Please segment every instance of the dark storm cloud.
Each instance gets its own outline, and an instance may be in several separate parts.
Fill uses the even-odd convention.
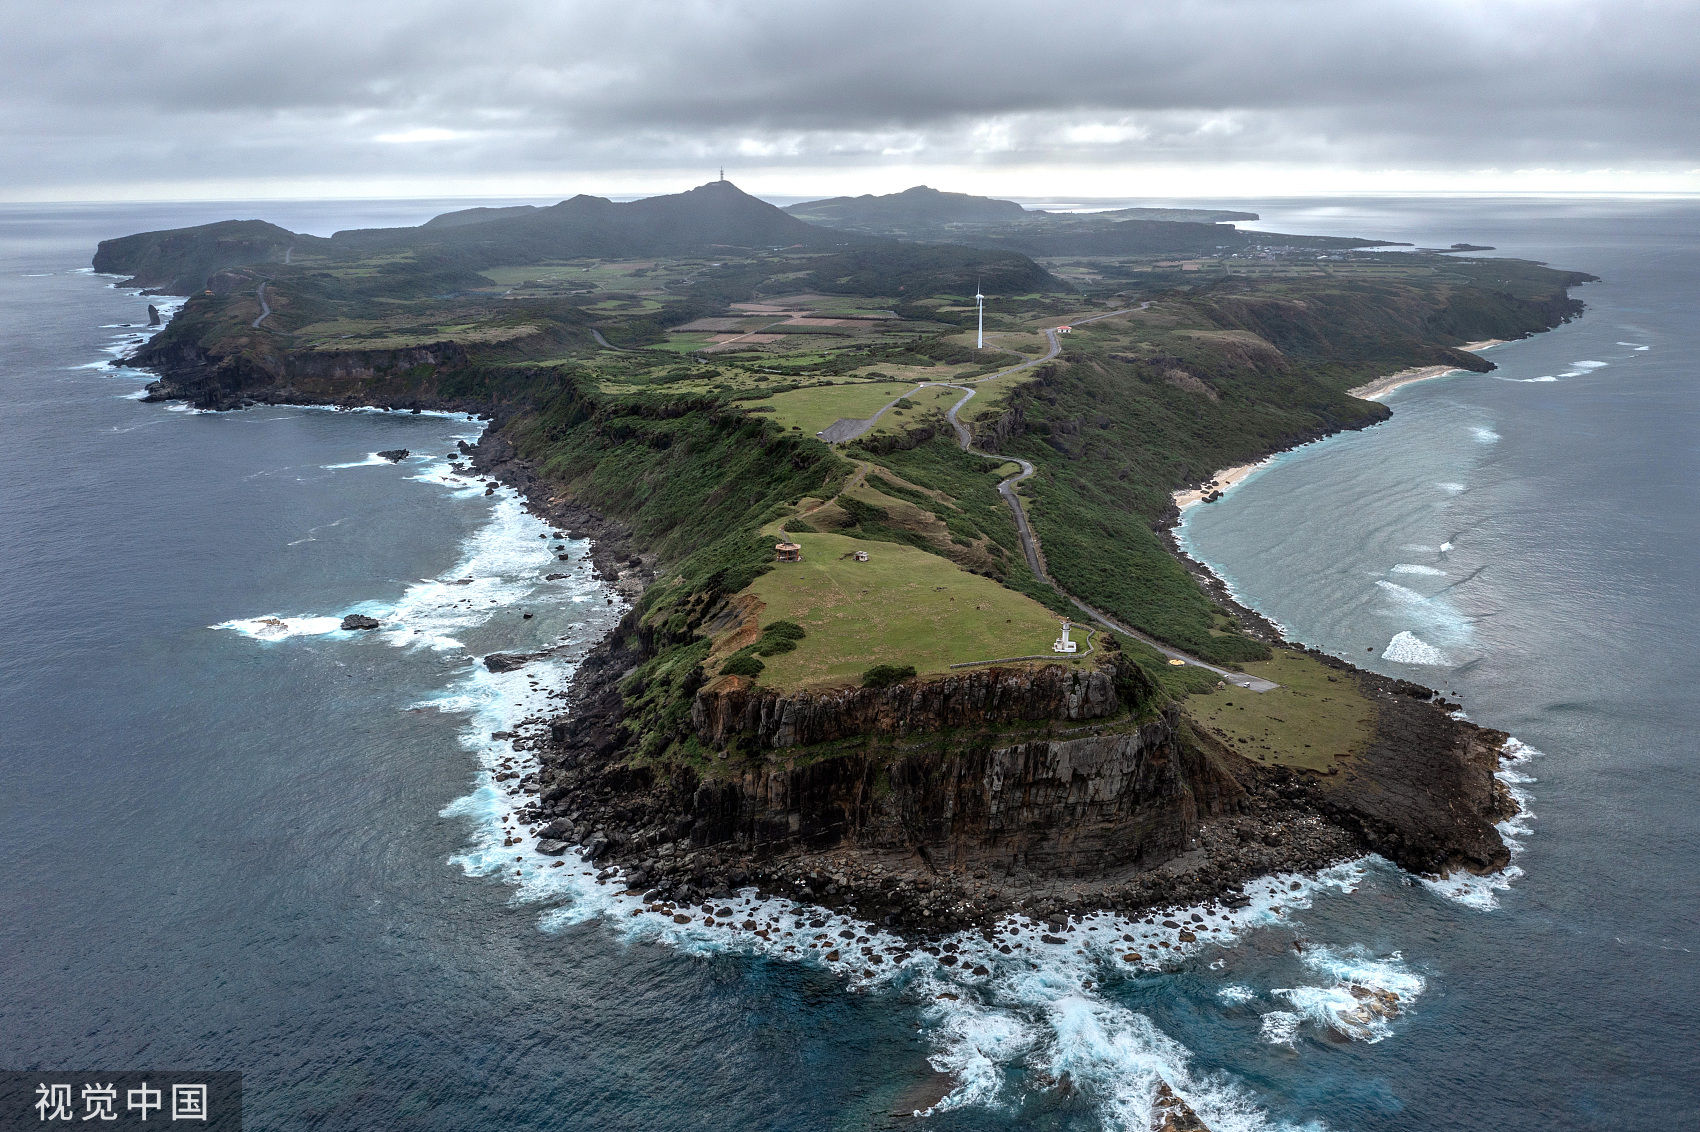
[[[1700,165],[1700,108],[1690,46],[1700,40],[1700,6],[1685,3],[1435,2],[1316,0],[1189,0],[1069,4],[786,3],[450,4],[433,2],[143,5],[6,3],[0,51],[0,141],[12,196],[39,187],[234,180],[501,175],[534,170],[643,170],[730,162],[741,168],[831,168],[895,161],[918,165],[1059,163],[1078,166],[1245,162],[1394,169],[1505,168],[1691,170]]]

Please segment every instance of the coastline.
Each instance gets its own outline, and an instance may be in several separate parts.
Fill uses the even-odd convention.
[[[1299,776],[1247,766],[1247,809],[1208,818],[1184,857],[1156,868],[1088,878],[962,875],[873,858],[849,844],[827,852],[791,851],[764,859],[728,846],[664,840],[657,819],[669,815],[630,787],[631,768],[603,757],[598,715],[633,660],[617,626],[593,643],[569,680],[573,700],[524,688],[529,667],[485,678],[502,690],[465,730],[479,760],[472,792],[442,811],[473,823],[473,844],[449,860],[469,874],[514,884],[517,898],[541,904],[538,926],[548,933],[595,917],[625,938],[659,942],[695,956],[733,951],[819,967],[853,990],[897,994],[921,1003],[940,1079],[916,1108],[954,1108],[993,1101],[973,1027],[998,1003],[996,1017],[1047,1019],[1061,1002],[1111,1009],[1094,989],[1106,969],[1134,978],[1174,969],[1213,947],[1230,947],[1257,930],[1301,930],[1299,914],[1325,893],[1347,893],[1390,866],[1365,854],[1365,829],[1342,820],[1321,787]],[[634,604],[659,564],[624,525],[563,498],[535,468],[516,457],[499,419],[481,412],[481,436],[459,446],[480,478],[508,485],[526,510],[549,526],[592,541],[590,556],[604,578]],[[1300,962],[1333,996],[1308,1022],[1333,1040],[1373,1041],[1423,993],[1396,953],[1347,972],[1335,970],[1327,943],[1312,948],[1307,938]],[[1211,1078],[1193,1075],[1189,1050],[1134,1049],[1074,1069],[1082,1085],[1121,1086],[1154,1055],[1160,1058],[1178,1110],[1232,1128],[1236,1101]],[[1419,694],[1386,683],[1382,694],[1392,713],[1412,723],[1436,715]],[[551,798],[562,784],[542,772],[569,752],[586,788]],[[257,402],[334,410],[352,406],[261,398]],[[1032,969],[1050,973],[1035,984]]]
[[[693,796],[716,783],[669,767],[634,767],[624,763],[620,679],[644,659],[630,638],[640,627],[628,618],[585,655],[555,704],[505,730],[518,731],[542,764],[526,797],[514,799],[517,835],[576,847],[588,864],[649,907],[727,897],[751,885],[770,896],[848,910],[904,934],[927,938],[1021,914],[1055,924],[1098,910],[1128,913],[1218,902],[1234,907],[1257,878],[1319,870],[1374,850],[1419,872],[1469,860],[1472,872],[1492,872],[1499,853],[1472,839],[1446,846],[1439,813],[1383,813],[1357,806],[1323,784],[1222,751],[1244,789],[1242,800],[1202,821],[1186,854],[1162,868],[1117,868],[1097,876],[993,874],[978,865],[962,875],[937,871],[924,855],[897,857],[848,842],[827,847],[747,846],[672,836],[669,854],[658,854],[655,830],[692,824]],[[456,400],[409,398],[401,404],[301,396],[286,388],[214,400],[211,409],[270,403],[335,408],[437,409],[473,413],[487,425],[475,444],[460,445],[477,476],[512,488],[525,510],[570,538],[591,540],[589,557],[603,581],[634,607],[662,564],[622,521],[593,512],[563,495],[516,451],[489,407]],[[1470,751],[1452,770],[1488,770],[1474,729],[1447,718],[1427,688],[1378,676],[1328,658],[1401,722],[1386,736],[1376,763],[1398,780],[1436,753]],[[173,379],[149,385],[149,401],[187,397]],[[1238,483],[1269,462],[1268,458],[1232,470]]]
[[[1260,470],[1270,465],[1279,453],[1275,453],[1251,463],[1236,465],[1217,472],[1201,486],[1175,491],[1172,495],[1176,507],[1183,510],[1202,502],[1213,501],[1226,491],[1244,481]]]
[[[1283,453],[1327,437],[1319,436],[1300,444],[1270,454],[1256,461],[1232,466],[1219,470],[1199,485],[1174,491],[1171,497],[1177,509],[1183,511],[1202,502],[1213,502],[1269,465]],[[1377,401],[1404,386],[1463,371],[1461,367],[1446,365],[1407,368],[1375,379],[1362,385],[1347,390],[1348,395],[1364,400]],[[1507,343],[1507,339],[1488,339],[1465,344],[1457,349],[1477,353]]]
[[[1460,367],[1444,365],[1414,367],[1381,377],[1347,391],[1350,396],[1365,400],[1377,400],[1406,385],[1428,380],[1461,371]],[[1457,349],[1467,352],[1477,353],[1506,343],[1506,339],[1489,339],[1465,344]]]

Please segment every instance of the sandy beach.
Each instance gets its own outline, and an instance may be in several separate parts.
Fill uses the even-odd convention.
[[[1352,396],[1367,400],[1375,400],[1403,386],[1458,371],[1458,367],[1440,365],[1404,369],[1347,391]],[[1459,349],[1475,352],[1502,344],[1504,340],[1485,340],[1466,344]]]
[[[1437,365],[1425,367],[1415,367],[1384,376],[1348,391],[1351,396],[1369,400],[1377,399],[1402,386],[1456,372],[1459,367]],[[1224,491],[1241,482],[1271,461],[1272,456],[1256,462],[1232,467],[1219,471],[1201,487],[1174,492],[1172,496],[1178,508],[1183,510],[1202,501],[1213,492]],[[1484,340],[1466,344],[1459,349],[1474,352],[1502,344],[1506,340]]]
[[[1257,462],[1231,467],[1218,472],[1201,487],[1174,492],[1173,498],[1177,506],[1183,510],[1202,501],[1212,492],[1225,490],[1244,480],[1257,470],[1267,465],[1274,458],[1271,456]]]

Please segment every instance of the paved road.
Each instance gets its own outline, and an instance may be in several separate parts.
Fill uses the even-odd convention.
[[[1254,692],[1265,692],[1280,686],[1269,680],[1216,666],[1157,640],[1117,620],[1068,593],[1047,573],[1039,542],[1032,530],[1016,487],[1038,471],[1027,459],[986,452],[973,446],[971,430],[960,420],[958,413],[978,392],[972,385],[1009,375],[1053,359],[1061,353],[1060,336],[1055,327],[1044,330],[1048,346],[1046,353],[982,378],[960,384],[940,382],[919,383],[916,390],[932,385],[961,389],[965,395],[946,412],[963,450],[992,459],[1017,462],[1021,471],[1001,481],[996,488],[1011,509],[1028,565],[1037,576],[1047,581],[1100,626],[1142,641],[1168,657],[1215,673],[1227,681]],[[866,420],[842,419],[817,435],[833,443],[853,439],[868,431],[899,397]],[[1096,315],[1071,323],[1077,326],[1147,308],[1149,301],[1134,307]]]
[[[922,382],[893,399],[868,418],[863,419],[849,418],[840,418],[825,429],[817,432],[817,437],[829,443],[840,443],[857,438],[873,428],[880,418],[902,400],[930,385],[941,384]]]
[[[265,298],[266,282],[258,284],[256,294],[261,307],[261,313],[251,324],[252,328],[259,329],[264,321],[272,312]]]
[[[604,348],[618,352],[629,352],[617,347],[613,346],[602,334],[599,330],[591,327],[590,332],[598,345]]]
[[[963,383],[945,382],[918,382],[915,387],[889,402],[867,419],[841,418],[815,435],[829,443],[840,443],[858,438],[873,428],[882,416],[901,400],[927,387],[967,389],[969,398],[974,394],[968,385],[997,379],[1039,365],[1056,357],[1060,352],[1060,345],[1054,331],[1046,330],[1049,347],[1047,353],[1023,361],[979,378],[969,379]],[[968,444],[969,436],[966,429],[956,420],[952,409],[951,420],[964,447]],[[958,405],[966,402],[967,396]]]

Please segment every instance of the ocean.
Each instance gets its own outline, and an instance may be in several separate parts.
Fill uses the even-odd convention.
[[[1145,1128],[1159,1081],[1181,1093],[1216,1130],[1679,1127],[1699,1106],[1694,970],[1699,502],[1695,385],[1700,206],[1672,201],[1385,199],[1257,205],[1269,228],[1482,244],[1600,275],[1579,322],[1487,353],[1500,369],[1401,388],[1390,423],[1291,452],[1185,522],[1182,541],[1295,638],[1450,691],[1473,719],[1517,735],[1521,761],[1505,771],[1530,811],[1506,829],[1521,848],[1505,878],[1421,884],[1372,859],[1261,884],[1243,912],[1201,912],[1194,943],[1159,922],[1092,917],[1054,945],[1020,924],[1007,954],[965,936],[954,966],[922,952],[882,965],[878,930],[743,893],[682,924],[651,914],[576,859],[554,869],[515,820],[509,727],[552,704],[573,665],[623,611],[584,563],[584,544],[558,541],[510,495],[456,474],[450,455],[481,426],[461,417],[266,407],[219,415],[136,401],[147,375],[105,364],[144,337],[147,301],[85,268],[99,238],[232,216],[260,216],[302,231],[420,221],[452,202],[0,207],[0,763],[0,1069],[240,1069],[250,1129],[854,1129],[910,1126],[952,1130]],[[479,657],[547,646],[553,657],[498,676]],[[1352,985],[1396,993],[1390,1017],[1363,1011]],[[353,611],[385,622],[369,634],[336,628]]]

